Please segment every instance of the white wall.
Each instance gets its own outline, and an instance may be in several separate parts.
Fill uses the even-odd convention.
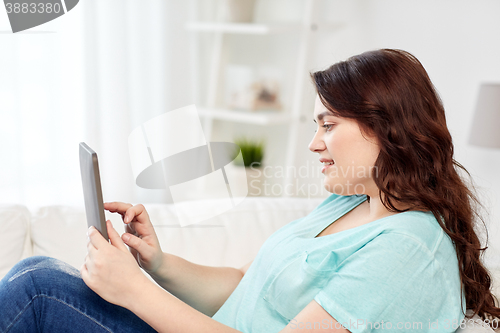
[[[83,132],[81,124],[83,120],[83,48],[78,39],[82,31],[81,24],[81,16],[76,8],[67,14],[34,29],[13,34],[11,29],[6,10],[0,10],[0,176],[0,203],[42,204],[60,202],[61,198],[81,196],[81,183],[78,166],[78,154],[76,148]]]

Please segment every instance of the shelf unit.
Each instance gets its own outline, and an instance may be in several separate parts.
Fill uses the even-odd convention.
[[[296,32],[301,30],[301,24],[291,24],[283,23],[269,24],[247,23],[232,23],[210,22],[186,22],[185,27],[188,31],[203,32],[214,32],[232,34],[246,34],[263,35],[281,33]]]
[[[207,141],[211,141],[213,125],[214,120],[263,126],[286,125],[288,129],[287,145],[284,165],[289,166],[295,165],[298,124],[305,119],[301,112],[304,88],[307,70],[307,55],[312,33],[316,30],[317,26],[312,23],[312,17],[315,10],[316,0],[303,0],[302,18],[300,22],[286,23],[234,23],[198,21],[196,15],[198,0],[191,0],[192,10],[191,20],[185,24],[185,29],[192,32],[193,66],[193,82],[199,82],[201,72],[197,63],[199,55],[199,38],[211,33],[213,39],[211,45],[209,72],[203,74],[208,76],[208,89],[206,101],[200,103],[199,88],[194,89],[194,98],[197,104],[199,115],[203,119],[204,131]],[[297,37],[298,51],[296,55],[292,94],[291,107],[280,112],[254,112],[229,110],[217,107],[216,103],[224,42],[224,36],[229,34],[263,36],[282,34],[293,34]],[[293,180],[290,174],[285,177],[283,186],[293,186]]]
[[[212,120],[216,119],[217,120],[229,121],[256,125],[268,125],[285,124],[289,123],[293,121],[289,115],[283,113],[271,112],[256,112],[252,113],[245,111],[232,110],[218,109],[211,109],[199,108],[198,111],[199,114],[202,118]]]

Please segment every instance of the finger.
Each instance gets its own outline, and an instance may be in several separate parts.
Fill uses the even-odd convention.
[[[123,251],[128,252],[128,250],[119,234],[118,233],[114,228],[110,220],[106,220],[107,225],[108,235],[110,239],[112,245],[119,249]]]
[[[85,263],[86,267],[89,272],[89,274],[92,270],[95,264],[94,259],[91,255],[87,255],[87,257],[85,259]]]
[[[88,232],[89,242],[98,250],[103,247],[107,246],[109,244],[99,231],[93,226],[91,226],[88,230]]]
[[[89,255],[88,254],[85,258],[84,263],[86,273],[89,278],[90,278],[93,272],[95,272],[95,263],[93,258]]]
[[[125,232],[126,232],[133,235],[137,235],[137,233],[134,227],[134,223],[130,223],[125,225]]]
[[[132,205],[127,203],[119,202],[107,202],[109,203],[104,203],[104,209],[114,213],[114,212],[119,213],[123,215]]]
[[[140,255],[145,255],[148,247],[147,246],[143,240],[136,236],[128,233],[126,233],[122,235],[122,239],[124,243],[130,247],[132,249],[140,253],[142,254]]]
[[[124,217],[124,223],[128,224],[129,223],[135,219],[138,222],[146,224],[150,222],[148,213],[147,212],[145,208],[142,204],[138,204],[138,205],[133,206],[128,209],[127,210]]]
[[[88,269],[88,266],[86,265],[90,264],[91,260],[90,256],[91,255],[87,254],[84,259],[84,264],[86,269]]]
[[[84,260],[83,266],[88,276],[90,274],[89,271],[89,270],[91,267],[92,261],[89,255],[87,255]]]
[[[90,273],[86,264],[85,263],[81,266],[80,270],[80,274],[82,279],[86,285],[90,287],[90,281],[91,281],[90,277]]]
[[[83,263],[80,268],[80,273],[83,280],[86,281],[88,277],[88,271],[85,263]]]
[[[91,254],[93,257],[94,252],[97,251],[97,250],[93,244],[89,241],[87,244],[87,253],[90,257]]]

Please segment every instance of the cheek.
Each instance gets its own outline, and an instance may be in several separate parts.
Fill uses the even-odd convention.
[[[337,167],[345,167],[349,166],[356,165],[363,163],[367,160],[367,156],[364,147],[354,140],[352,140],[347,137],[343,137],[339,135],[339,136],[332,138],[327,145],[328,150]]]
[[[372,143],[368,143],[365,145],[364,154],[363,152],[364,158],[364,164],[367,165],[373,166],[375,163],[377,159],[380,152],[380,149],[378,145]]]
[[[329,140],[325,140],[325,144],[327,148],[329,155],[333,158],[336,164],[338,159],[339,163],[340,162],[350,155],[349,152],[353,146],[350,143],[348,138],[342,135],[342,133],[335,133],[330,136]]]
[[[367,149],[363,150],[359,150],[354,161],[353,166],[354,164],[357,172],[358,178],[371,178],[371,173],[374,167],[374,165],[378,155],[378,151],[371,149]]]
[[[358,178],[362,179],[371,177],[371,171],[373,170],[375,162],[378,156],[379,152],[378,146],[371,144],[365,140],[361,141],[338,137],[331,140],[327,146],[331,157],[335,163],[329,170],[332,176],[336,175],[335,179],[339,177],[354,180]]]

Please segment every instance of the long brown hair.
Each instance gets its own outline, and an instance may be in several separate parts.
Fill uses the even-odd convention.
[[[447,127],[443,104],[423,66],[412,54],[401,50],[383,49],[363,53],[333,65],[327,69],[311,74],[319,96],[325,106],[337,116],[355,119],[362,130],[376,136],[380,145],[380,153],[375,163],[373,177],[384,205],[389,211],[398,212],[409,210],[431,211],[445,232],[449,235],[455,246],[459,264],[462,288],[465,293],[466,307],[484,319],[500,318],[500,308],[495,306],[496,297],[490,292],[491,278],[480,258],[487,247],[483,248],[474,229],[475,221],[481,221],[486,228],[480,213],[481,204],[459,174],[460,170],[466,173],[472,184],[472,178],[466,169],[454,159],[454,150],[451,136]],[[393,203],[401,203],[410,209],[397,210]]]

